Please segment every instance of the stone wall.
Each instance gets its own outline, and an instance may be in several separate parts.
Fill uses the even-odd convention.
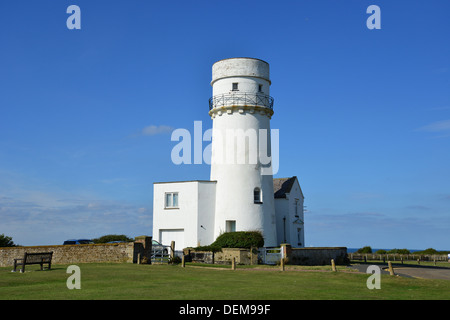
[[[184,249],[183,252],[186,258],[186,261],[190,262],[203,263],[213,264],[214,263],[214,259],[215,253],[210,251],[193,251],[188,249]]]
[[[241,264],[246,265],[257,264],[257,252],[253,253],[249,249],[231,248],[222,248],[222,252],[200,251],[196,251],[189,249],[184,249],[184,255],[188,256],[188,260],[194,262],[200,263],[219,264],[231,264],[232,259],[235,258],[236,264]]]
[[[228,248],[222,248],[222,252],[215,253],[215,263],[222,264],[231,264],[232,259],[235,258],[236,264],[241,264],[246,265],[257,264],[257,252],[252,254],[250,249]]]
[[[53,252],[52,264],[70,264],[81,263],[104,262],[117,262],[138,263],[138,257],[146,262],[150,263],[150,256],[146,256],[151,252],[151,237],[146,237],[146,239],[139,239],[139,241],[126,243],[100,244],[70,245],[36,246],[10,247],[0,247],[0,267],[13,266],[14,259],[23,258],[25,252],[31,253],[36,252]]]
[[[293,248],[288,244],[282,244],[281,249],[285,258],[285,263],[293,265],[331,265],[331,259],[334,259],[336,264],[347,264],[349,261],[347,255],[347,247],[319,247],[297,248]],[[222,248],[222,252],[196,251],[188,248],[184,250],[184,255],[187,256],[188,261],[213,264],[231,264],[232,259],[235,258],[236,264],[243,264],[245,265],[258,264],[258,256],[256,252],[252,254],[251,250],[247,249],[231,248]]]
[[[284,252],[284,257],[287,257],[286,263],[296,265],[329,265],[331,262],[333,258],[336,264],[347,264],[349,261],[347,255],[347,247],[318,247],[296,248],[291,248],[290,245],[283,244],[281,247]]]

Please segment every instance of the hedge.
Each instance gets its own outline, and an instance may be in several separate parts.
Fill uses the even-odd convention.
[[[211,251],[215,252],[219,251],[223,248],[241,248],[264,247],[264,239],[262,233],[258,231],[240,231],[236,232],[227,232],[220,235],[217,238],[210,246],[204,246],[193,248],[197,251]]]

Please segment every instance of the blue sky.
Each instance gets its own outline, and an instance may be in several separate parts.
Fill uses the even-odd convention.
[[[204,130],[211,127],[208,108],[212,64],[217,60],[233,57],[255,57],[270,62],[275,114],[270,125],[280,132],[280,169],[276,177],[298,176],[305,198],[305,241],[307,246],[331,246],[426,249],[450,249],[450,25],[448,1],[367,1],[363,0],[327,1],[142,1],[27,0],[0,2],[0,232],[13,237],[13,242],[24,245],[59,244],[67,238],[98,237],[105,234],[150,235],[152,231],[152,183],[159,181],[209,179],[209,165],[173,165],[169,154],[176,143],[170,140],[171,129],[185,128],[193,132],[194,121],[202,121]],[[66,29],[67,7],[73,3],[81,8],[81,30]],[[381,30],[368,30],[366,8],[373,3],[381,8]]]

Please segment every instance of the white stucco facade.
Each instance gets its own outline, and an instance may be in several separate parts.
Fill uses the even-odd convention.
[[[278,180],[287,185],[284,189],[276,192],[275,195],[275,207],[277,231],[277,241],[279,244],[284,243],[289,243],[294,248],[305,247],[304,212],[304,197],[299,183],[296,177],[280,179],[274,179],[274,186],[275,190],[280,184]]]
[[[268,145],[268,154],[270,154],[270,119],[273,113],[272,109],[264,105],[264,100],[256,101],[259,97],[263,98],[270,95],[269,64],[259,59],[239,58],[220,60],[213,65],[212,79],[213,97],[217,102],[209,113],[213,121],[212,154],[211,159],[211,180],[217,181],[217,194],[215,208],[215,224],[214,233],[215,237],[226,231],[231,222],[237,231],[248,231],[257,230],[262,232],[267,246],[276,246],[275,210],[273,196],[272,174],[262,174],[259,156],[260,134],[265,134]],[[260,201],[254,201],[254,190],[259,190],[261,197]],[[241,150],[238,141],[242,141]]]
[[[153,206],[153,231],[152,238],[166,245],[170,245],[171,240],[175,241],[176,250],[181,250],[185,247],[193,247],[210,244],[214,241],[213,233],[214,221],[214,213],[216,181],[200,181],[188,181],[176,182],[154,183]],[[166,202],[166,197],[177,193],[178,201],[177,205],[168,205]]]
[[[277,247],[287,235],[290,241],[294,240],[293,247],[304,246],[303,224],[298,226],[295,218],[300,218],[298,213],[301,208],[301,221],[303,221],[303,196],[296,176],[294,184],[301,196],[293,189],[289,191],[289,195],[282,199],[274,196],[274,181],[269,164],[260,161],[260,152],[267,156],[271,156],[270,133],[270,121],[273,114],[273,100],[270,96],[270,82],[269,64],[262,60],[250,58],[232,58],[216,62],[212,68],[212,95],[209,114],[213,123],[211,166],[210,180],[154,183],[153,222],[153,238],[165,245],[170,244],[170,239],[176,239],[176,249],[180,251],[184,247],[192,247],[211,244],[222,232],[237,231],[261,231],[264,237],[266,247]],[[263,141],[268,141],[264,148],[260,146]],[[296,201],[296,208],[291,202]]]

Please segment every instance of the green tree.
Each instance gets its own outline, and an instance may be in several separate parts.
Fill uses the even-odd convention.
[[[393,249],[386,252],[389,254],[410,254],[410,251],[406,249]]]
[[[429,248],[425,250],[420,252],[421,254],[428,255],[438,254],[439,253],[436,249],[432,248]]]
[[[366,246],[357,250],[357,253],[372,253],[372,248],[370,246]]]
[[[5,236],[4,234],[0,234],[0,247],[12,247],[16,246],[12,240],[12,237]]]
[[[95,243],[106,243],[114,241],[118,241],[129,242],[134,241],[134,239],[130,238],[125,235],[116,235],[112,234],[110,235],[105,235],[98,238],[93,239],[92,241]]]

